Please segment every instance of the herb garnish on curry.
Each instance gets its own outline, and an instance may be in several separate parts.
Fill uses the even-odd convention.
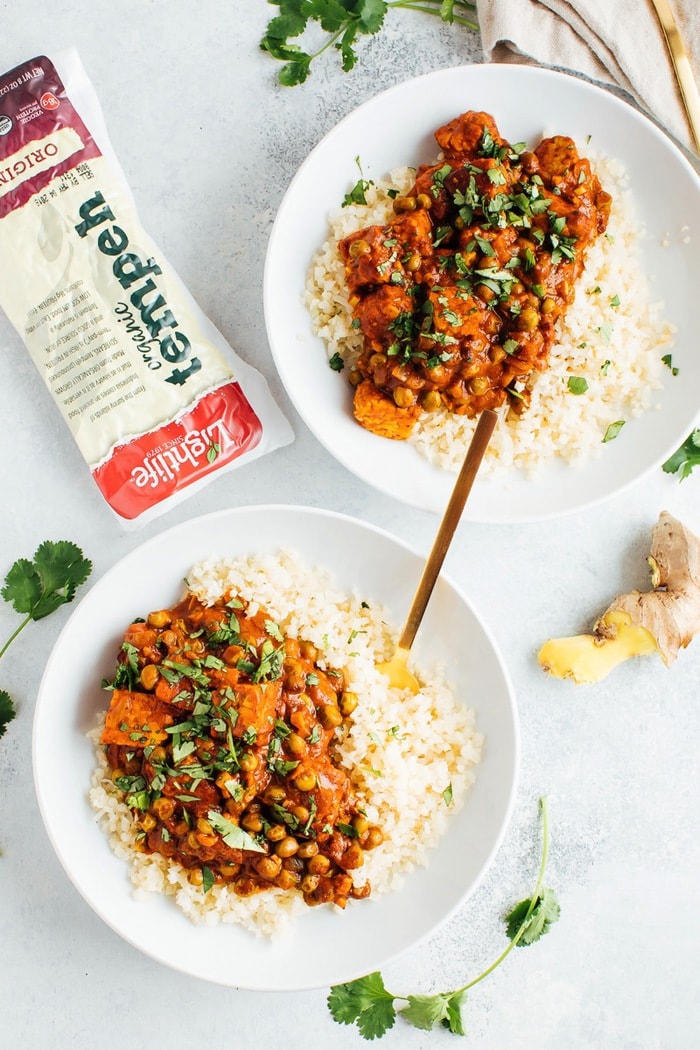
[[[385,225],[374,225],[350,234],[339,243],[355,322],[363,334],[363,350],[349,377],[354,389],[354,414],[362,426],[384,437],[407,439],[420,415],[444,406],[455,413],[471,417],[507,402],[518,415],[528,406],[528,377],[547,368],[556,323],[574,299],[574,285],[583,268],[586,248],[606,229],[612,200],[571,138],[559,136],[543,139],[534,151],[507,142],[500,134],[491,115],[469,111],[437,130],[435,137],[443,155],[438,163],[419,167],[411,192],[394,200],[395,219]]]
[[[156,611],[126,628],[113,682],[103,683],[113,691],[101,738],[114,781],[139,824],[138,849],[173,859],[189,871],[190,881],[207,891],[215,883],[228,883],[242,898],[273,887],[299,891],[308,905],[330,902],[345,908],[348,899],[369,896],[370,882],[355,884],[352,873],[363,865],[364,853],[383,842],[382,829],[371,825],[356,803],[348,776],[335,760],[333,743],[336,731],[357,706],[357,695],[345,689],[344,672],[319,668],[319,652],[311,643],[284,636],[263,609],[248,616],[246,601],[229,594],[208,607],[191,594],[173,608]]]

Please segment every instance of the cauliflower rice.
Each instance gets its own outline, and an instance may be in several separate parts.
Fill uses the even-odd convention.
[[[663,304],[655,301],[641,262],[641,244],[645,233],[636,220],[624,169],[614,161],[588,156],[594,171],[613,198],[608,230],[590,246],[572,305],[558,324],[558,341],[551,354],[549,370],[536,377],[530,407],[522,418],[507,418],[496,429],[484,461],[484,471],[515,467],[532,472],[556,456],[571,462],[600,455],[608,425],[620,420],[629,420],[654,407],[654,392],[663,386],[663,357],[673,342],[673,328],[663,317]],[[392,190],[405,196],[415,181],[415,168],[394,169],[387,180],[369,184],[365,194],[368,205],[351,204],[329,217],[330,235],[315,257],[308,273],[304,301],[310,312],[314,332],[325,341],[329,359],[337,352],[350,367],[360,354],[363,336],[351,325],[353,320],[338,242],[352,232],[374,224],[383,224],[394,218]],[[477,421],[442,410],[422,414],[408,440],[422,456],[443,469],[458,472]],[[567,385],[570,377],[585,379],[589,388],[582,394],[573,394]]]
[[[418,695],[389,688],[374,664],[391,656],[397,635],[387,622],[383,608],[363,597],[339,591],[327,570],[306,567],[294,552],[228,561],[205,561],[192,568],[187,584],[198,598],[210,604],[230,589],[249,598],[251,614],[263,605],[285,635],[310,640],[325,654],[320,666],[345,667],[349,687],[361,697],[349,730],[339,743],[339,754],[370,821],[383,827],[384,842],[365,856],[361,877],[370,879],[373,897],[398,889],[405,873],[428,862],[430,851],[447,830],[451,815],[459,810],[474,779],[483,741],[476,728],[473,713],[456,699],[438,668],[414,669],[423,685]],[[88,797],[114,852],[127,862],[136,897],[155,891],[172,897],[179,908],[195,923],[235,923],[257,934],[272,935],[285,929],[293,915],[307,910],[298,892],[270,889],[243,900],[225,885],[215,885],[206,893],[189,882],[185,868],[158,855],[134,851],[137,825],[119,790],[112,784],[103,748],[98,744],[104,717],[91,733],[98,757]]]

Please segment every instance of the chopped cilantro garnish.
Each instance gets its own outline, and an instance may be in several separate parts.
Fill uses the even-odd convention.
[[[661,360],[670,370],[674,378],[679,372],[679,368],[673,365],[672,354],[669,353],[662,356]]]
[[[276,758],[268,759],[268,768],[274,773],[281,777],[285,777],[291,772],[298,767],[300,761],[296,760],[285,761]]]
[[[615,439],[618,435],[625,424],[625,420],[619,420],[610,424],[607,428],[604,436],[602,440],[604,444]]]
[[[232,848],[261,853],[266,852],[266,847],[259,843],[242,828],[215,810],[208,810],[207,818],[212,826],[221,836],[226,845]]]
[[[342,207],[346,207],[354,204],[367,205],[366,193],[369,188],[373,184],[371,180],[367,181],[364,177],[360,161],[359,156],[354,159],[360,173],[360,177],[348,194],[345,194],[342,203]]]
[[[358,837],[358,833],[357,829],[353,826],[343,822],[338,822],[336,826],[339,831],[348,837],[356,838]]]
[[[585,378],[576,376],[569,376],[567,385],[570,392],[575,395],[583,395],[588,389],[588,383]]]
[[[610,343],[613,331],[613,324],[606,323],[596,328],[595,331],[599,333],[604,344],[608,345]]]

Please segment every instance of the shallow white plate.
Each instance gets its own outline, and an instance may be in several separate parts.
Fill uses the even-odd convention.
[[[348,381],[329,368],[324,344],[312,334],[309,315],[301,300],[310,260],[327,237],[327,220],[357,179],[356,157],[360,158],[365,178],[383,178],[392,168],[426,162],[436,157],[434,130],[460,113],[474,108],[492,113],[503,135],[511,141],[537,141],[545,134],[566,134],[584,143],[590,134],[594,150],[619,159],[629,172],[636,210],[648,231],[643,263],[668,318],[678,327],[672,362],[681,370],[675,381],[669,373],[659,399],[662,408],[627,423],[620,438],[606,445],[602,458],[574,467],[553,463],[535,479],[515,470],[504,478],[479,477],[464,513],[465,519],[488,522],[540,520],[581,509],[611,496],[662,464],[697,424],[699,410],[700,356],[697,352],[696,298],[700,282],[700,180],[678,149],[648,119],[614,96],[579,79],[547,70],[513,65],[477,65],[437,71],[404,83],[370,99],[338,124],[311,153],[291,183],[278,212],[269,243],[264,280],[265,319],[274,360],[285,388],[303,420],[333,456],[361,479],[403,502],[438,513],[445,507],[455,476],[432,466],[409,445],[377,437],[354,422]],[[661,246],[667,235],[672,246]]]
[[[216,983],[256,990],[293,990],[341,983],[371,971],[432,933],[474,891],[494,856],[507,827],[516,785],[519,757],[519,734],[514,696],[504,664],[489,633],[465,596],[446,577],[439,580],[414,650],[444,662],[460,698],[475,710],[486,744],[475,787],[431,858],[430,867],[412,872],[399,892],[363,902],[352,902],[341,915],[323,908],[307,909],[287,937],[272,943],[229,925],[195,927],[170,900],[155,894],[138,903],[132,895],[125,864],[112,853],[87,801],[94,750],[85,735],[109,700],[100,680],[111,675],[125,626],[136,617],[175,601],[181,595],[183,579],[193,563],[206,557],[297,550],[307,565],[329,567],[342,587],[357,590],[386,605],[400,626],[422,567],[421,557],[387,533],[346,516],[302,507],[268,506],[228,510],[182,524],[147,541],[104,575],[78,605],[55,644],[41,683],[34,722],[33,751],[35,786],[44,823],[62,865],[85,900],[117,933],[146,954],[178,970]]]

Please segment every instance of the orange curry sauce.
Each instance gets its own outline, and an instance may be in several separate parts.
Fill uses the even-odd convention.
[[[104,684],[113,690],[102,738],[115,785],[121,789],[139,827],[137,849],[171,858],[189,870],[190,881],[207,891],[214,883],[228,883],[243,898],[272,887],[299,891],[308,905],[332,902],[343,908],[349,899],[369,896],[369,882],[355,883],[353,873],[363,865],[364,852],[382,842],[382,834],[359,810],[347,772],[340,768],[333,751],[337,731],[357,704],[357,695],[346,690],[343,671],[325,671],[317,667],[318,651],[312,644],[285,637],[262,609],[248,616],[245,602],[230,595],[207,607],[190,594],[176,607],[151,613],[146,621],[135,622],[126,629],[113,682]]]
[[[363,334],[363,352],[350,374],[356,419],[366,428],[387,438],[406,439],[421,414],[444,406],[453,413],[471,416],[508,402],[518,414],[528,405],[528,376],[546,369],[556,322],[572,302],[575,282],[582,271],[586,247],[607,228],[611,199],[570,138],[559,136],[545,139],[531,152],[502,138],[491,115],[470,111],[437,130],[435,136],[444,158],[437,164],[420,167],[409,195],[394,199],[395,219],[385,225],[375,225],[349,235],[340,244],[355,322]]]

